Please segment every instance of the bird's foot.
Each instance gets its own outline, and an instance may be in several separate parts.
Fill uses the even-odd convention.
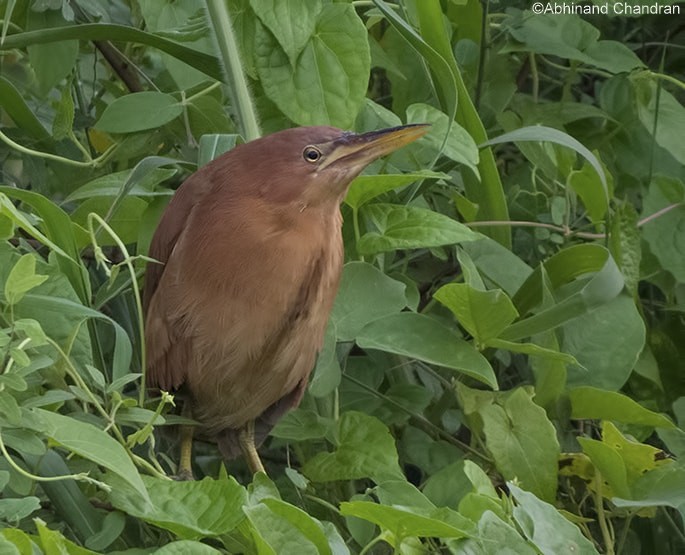
[[[178,472],[173,478],[174,480],[179,481],[194,481],[195,479],[192,470],[184,468],[179,468]]]

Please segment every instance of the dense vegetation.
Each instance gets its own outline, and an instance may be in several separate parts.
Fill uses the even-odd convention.
[[[534,15],[530,5],[451,0],[351,1],[315,0],[208,0],[205,7],[193,1],[6,0],[0,3],[0,285],[0,550],[4,553],[403,553],[677,553],[685,549],[685,369],[685,20],[682,16]],[[262,451],[270,476],[248,476],[242,460],[223,466],[214,446],[196,444],[196,482],[174,482],[176,447],[161,430],[176,421],[172,398],[145,393],[140,291],[147,247],[159,216],[174,190],[192,170],[244,140],[295,125],[328,124],[361,132],[406,122],[432,122],[428,136],[374,165],[354,183],[343,207],[347,259],[341,289],[307,397],[278,425]]]

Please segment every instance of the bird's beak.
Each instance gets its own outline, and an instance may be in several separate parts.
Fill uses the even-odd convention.
[[[331,142],[331,149],[319,167],[320,170],[338,162],[351,165],[363,167],[380,157],[390,153],[416,140],[426,134],[430,124],[410,124],[401,126],[374,131],[361,134],[347,133]]]

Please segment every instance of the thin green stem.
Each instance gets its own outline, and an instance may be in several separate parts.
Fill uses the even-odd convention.
[[[233,29],[227,3],[222,0],[206,0],[209,26],[213,29],[217,42],[221,62],[229,88],[232,104],[238,116],[238,124],[244,139],[250,141],[259,138],[261,134],[256,112],[243,69],[236,38]]]
[[[535,52],[529,52],[529,64],[531,72],[532,82],[532,96],[533,102],[537,104],[539,99],[539,85],[540,81],[536,58]]]
[[[90,477],[87,473],[72,474],[46,477],[33,474],[27,471],[15,462],[7,450],[0,432],[0,450],[10,466],[19,474],[31,480],[38,482],[53,482],[68,479],[90,483],[105,491],[110,492],[112,488],[107,484]]]
[[[127,250],[125,245],[111,227],[97,213],[90,213],[88,216],[88,225],[91,241],[96,253],[101,251],[97,242],[93,222],[96,221],[100,225],[100,229],[104,229],[112,239],[123,254],[124,258],[123,262],[127,267],[129,271],[138,316],[137,321],[140,346],[141,360],[140,359],[142,377],[139,392],[139,406],[143,407],[145,400],[146,366],[146,353],[144,329],[144,318],[140,291],[136,277],[136,272],[133,266],[132,259]]]
[[[44,152],[31,149],[17,143],[11,139],[0,130],[0,140],[15,150],[27,155],[54,161],[77,167],[86,168],[96,168],[104,163],[117,145],[112,145],[100,156],[87,162],[73,160],[49,153]]]
[[[598,521],[602,535],[606,555],[614,555],[614,539],[611,534],[607,522],[606,514],[604,508],[604,500],[601,492],[602,490],[602,480],[600,472],[596,470],[595,479],[595,489],[594,498]]]

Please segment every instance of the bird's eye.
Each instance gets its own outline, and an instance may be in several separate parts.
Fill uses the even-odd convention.
[[[311,163],[315,163],[320,159],[322,154],[320,150],[313,146],[306,146],[303,152],[303,156],[305,160]]]

